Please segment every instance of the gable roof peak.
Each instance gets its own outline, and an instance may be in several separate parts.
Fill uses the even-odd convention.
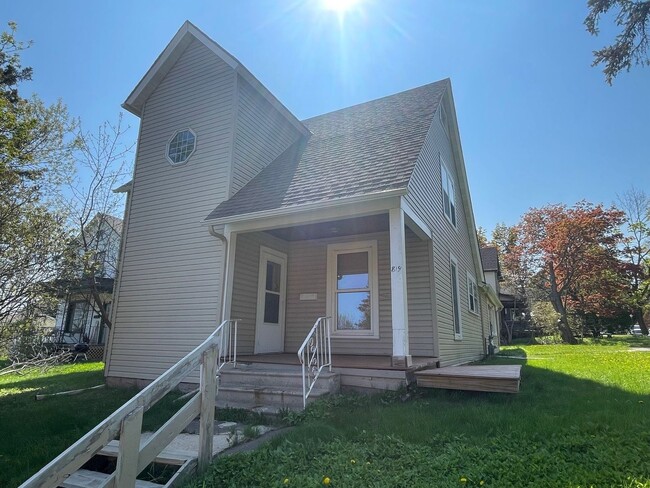
[[[303,134],[308,135],[309,131],[292,112],[287,109],[262,83],[250,73],[242,63],[192,23],[186,20],[122,105],[122,107],[137,116],[141,117],[145,102],[164,78],[192,42],[196,40],[205,46],[243,78]]]

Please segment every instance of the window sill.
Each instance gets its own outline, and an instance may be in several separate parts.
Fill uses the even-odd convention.
[[[462,334],[454,334],[454,340],[457,341],[462,341],[463,339],[463,338]]]
[[[331,331],[331,339],[379,339],[378,331],[373,331],[364,333],[360,333],[339,331]]]

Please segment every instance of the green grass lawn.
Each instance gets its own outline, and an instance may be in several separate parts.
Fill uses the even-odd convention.
[[[52,397],[39,401],[34,400],[37,393],[51,393],[94,386],[103,383],[103,363],[78,363],[69,365],[58,366],[45,373],[34,371],[21,375],[15,374],[0,376],[0,487],[15,487],[37,471],[125,402],[134,394],[134,390],[108,388],[88,391],[75,396]],[[171,405],[171,398],[167,397],[144,415],[144,429],[151,429],[160,425],[169,417],[178,404]]]
[[[500,357],[489,360],[489,364],[523,364],[521,392],[517,395],[476,393],[438,390],[418,391],[406,402],[397,395],[374,397],[339,397],[313,405],[295,430],[282,439],[276,439],[254,453],[219,458],[207,475],[187,485],[198,488],[216,487],[275,486],[316,487],[326,485],[342,487],[417,487],[506,486],[565,487],[650,487],[650,352],[632,352],[629,347],[650,347],[648,339],[625,337],[574,346],[533,345],[504,348],[503,354],[525,356],[525,361]]]

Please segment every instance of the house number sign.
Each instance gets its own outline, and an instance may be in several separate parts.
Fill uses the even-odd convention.
[[[392,266],[391,268],[391,272],[401,272],[402,268],[401,264],[396,266]]]

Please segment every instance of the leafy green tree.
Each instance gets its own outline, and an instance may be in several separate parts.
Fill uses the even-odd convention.
[[[541,330],[544,335],[554,335],[559,333],[558,323],[560,318],[560,313],[556,312],[552,304],[548,301],[535,301],[531,308],[531,318],[534,325]]]
[[[20,83],[31,79],[32,70],[21,66],[20,53],[30,45],[16,40],[16,23],[9,23],[9,31],[0,34],[0,303],[0,341],[11,335],[11,325],[39,314],[43,300],[42,283],[53,278],[67,239],[63,215],[50,210],[46,197],[69,176],[73,168],[72,156],[75,141],[67,139],[74,125],[61,101],[47,107],[38,97],[23,99],[18,90]]]
[[[480,249],[489,245],[487,237],[485,228],[481,226],[478,226],[477,231],[477,237],[479,245]]]
[[[625,235],[622,255],[628,287],[626,296],[630,309],[636,321],[640,326],[643,334],[648,336],[648,328],[643,314],[650,309],[650,197],[642,190],[632,188],[619,196],[619,206],[625,214]]]
[[[611,85],[615,77],[623,70],[629,71],[633,65],[650,65],[650,59],[648,55],[649,40],[648,35],[648,27],[650,23],[650,1],[618,0],[588,0],[589,13],[584,22],[588,32],[593,35],[599,35],[599,24],[602,16],[611,12],[615,14],[614,23],[622,28],[612,44],[594,52],[593,66],[604,64],[603,70],[607,83]]]

